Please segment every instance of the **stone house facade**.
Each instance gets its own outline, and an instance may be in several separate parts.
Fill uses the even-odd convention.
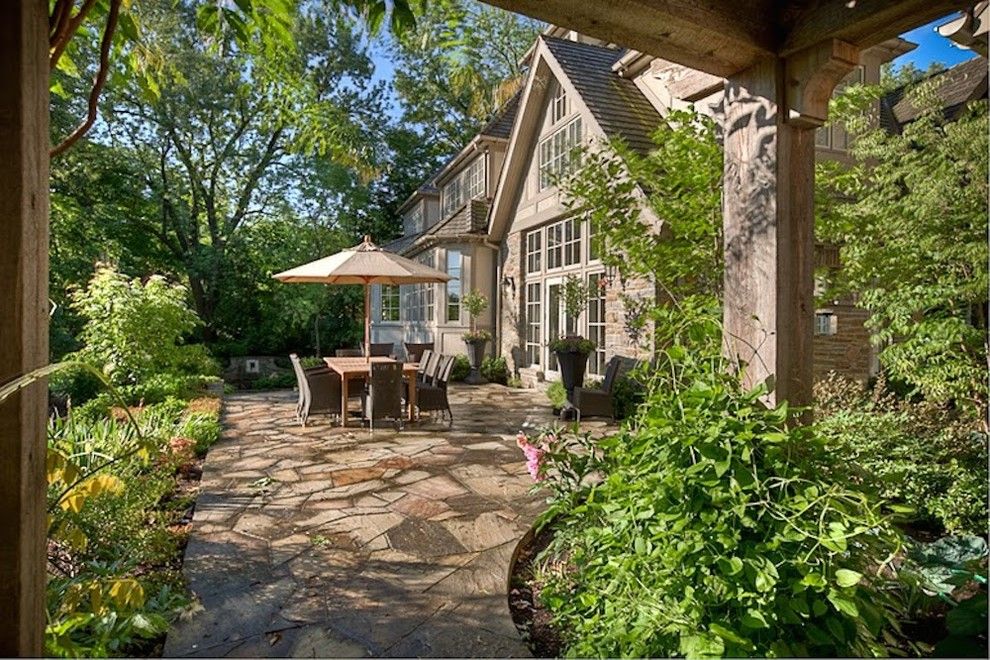
[[[656,300],[657,293],[652,281],[619,281],[599,260],[588,223],[569,214],[554,182],[574,167],[575,148],[619,138],[640,152],[650,151],[652,131],[670,109],[691,107],[719,118],[723,80],[552,26],[539,37],[529,53],[526,85],[466,147],[402,206],[405,234],[385,247],[444,269],[458,278],[452,285],[428,285],[373,292],[373,341],[413,342],[434,341],[441,352],[464,353],[463,335],[469,325],[464,312],[458,313],[459,297],[471,289],[483,293],[491,303],[478,325],[492,331],[494,340],[488,352],[505,357],[512,372],[528,386],[559,377],[555,359],[546,347],[551,338],[567,334],[581,334],[597,344],[588,364],[589,377],[602,377],[607,360],[615,355],[647,357],[652,349],[644,337],[631,338],[625,300]],[[815,367],[820,376],[833,370],[863,381],[875,372],[875,359],[864,324],[866,313],[847,299],[816,310]],[[914,46],[896,38],[864,52],[849,81],[878,82],[881,65]],[[568,277],[579,277],[592,293],[585,309],[575,318],[568,318],[561,301]],[[839,126],[819,129],[819,158],[847,159],[845,134]],[[836,249],[819,245],[819,266],[838,267]],[[645,213],[644,223],[659,227],[661,222]]]

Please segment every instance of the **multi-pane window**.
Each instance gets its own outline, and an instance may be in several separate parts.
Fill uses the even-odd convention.
[[[418,301],[419,285],[404,285],[400,287],[402,303],[401,315],[402,321],[418,321],[420,309]]]
[[[550,104],[550,111],[551,125],[556,124],[568,114],[568,101],[566,91],[559,83],[555,85],[554,94]]]
[[[420,301],[422,308],[422,313],[421,320],[429,322],[434,321],[435,315],[434,293],[435,289],[434,284],[430,283],[425,283],[420,285],[422,294]],[[421,256],[419,261],[430,268],[435,268],[435,257],[432,251]]]
[[[589,261],[595,261],[601,259],[601,244],[604,238],[603,236],[599,236],[595,226],[595,221],[589,219],[587,224],[588,228],[588,255]]]
[[[815,314],[815,335],[835,335],[837,332],[837,317],[832,312],[820,312]]]
[[[543,190],[553,185],[555,180],[574,171],[580,163],[580,153],[578,148],[581,142],[582,122],[580,117],[576,117],[544,140],[539,144],[539,189]]]
[[[562,265],[563,223],[557,223],[547,227],[546,231],[547,237],[546,244],[547,242],[546,265],[548,269],[557,268]]]
[[[535,230],[528,233],[526,237],[526,273],[537,273],[541,270],[542,264],[542,235],[540,230]]]
[[[446,272],[452,279],[447,282],[446,287],[447,294],[446,309],[446,321],[451,322],[459,322],[461,319],[461,280],[462,258],[460,251],[448,249],[446,255]]]
[[[405,234],[409,235],[421,232],[424,228],[423,225],[424,216],[422,203],[417,203],[415,207],[406,215],[404,224]]]
[[[396,322],[400,320],[400,303],[401,299],[400,292],[400,287],[396,285],[381,285],[381,320],[384,322]]]
[[[569,266],[581,263],[582,258],[581,249],[581,219],[573,218],[563,222],[563,266]]]
[[[587,310],[588,337],[595,345],[594,353],[590,357],[588,364],[590,373],[603,376],[605,368],[605,292],[603,285],[603,273],[593,273],[588,275],[589,296]]]
[[[541,332],[542,307],[541,302],[541,282],[526,284],[526,352],[528,365],[539,365],[541,361],[542,345]]]
[[[481,155],[446,184],[443,189],[443,213],[445,217],[457,211],[468,201],[485,194],[485,156]]]

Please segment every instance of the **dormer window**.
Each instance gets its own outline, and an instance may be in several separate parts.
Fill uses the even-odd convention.
[[[445,185],[443,189],[443,215],[446,217],[456,212],[468,201],[479,197],[483,197],[486,193],[485,178],[485,163],[486,159],[484,155],[480,155]]]
[[[424,215],[422,203],[418,203],[405,217],[405,235],[411,235],[424,231]]]
[[[557,82],[554,91],[554,95],[551,101],[550,107],[551,125],[555,125],[568,115],[568,101],[565,89]]]

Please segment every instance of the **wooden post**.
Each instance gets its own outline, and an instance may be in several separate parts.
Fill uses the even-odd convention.
[[[4,20],[0,22],[0,169],[0,383],[44,365],[48,358],[48,149],[48,3],[44,0],[13,0],[5,4]],[[0,404],[0,610],[3,620],[0,629],[0,656],[37,656],[41,654],[45,616],[45,439],[47,396],[46,382],[38,382]]]
[[[737,363],[744,363],[747,385],[769,382],[774,388],[766,400],[771,404],[787,399],[792,405],[810,405],[813,373],[812,348],[813,333],[814,193],[815,129],[827,115],[827,102],[837,82],[856,65],[856,50],[840,42],[829,42],[785,59],[769,57],[727,80],[725,102],[725,184],[723,201],[725,244],[725,293],[724,320],[726,353]]]

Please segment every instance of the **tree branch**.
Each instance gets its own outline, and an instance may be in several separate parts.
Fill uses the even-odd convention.
[[[113,37],[119,16],[120,5],[122,0],[110,0],[107,20],[101,43],[99,68],[89,96],[87,117],[63,142],[50,151],[50,158],[57,156],[70,147],[89,131],[97,118],[99,98],[109,72],[109,58]]]
[[[71,17],[72,0],[60,0],[53,9],[54,15],[58,18],[54,32],[50,33],[50,71],[54,70],[59,60],[72,38],[90,11],[96,5],[96,0],[85,0],[76,15]],[[52,21],[50,16],[50,26]]]

